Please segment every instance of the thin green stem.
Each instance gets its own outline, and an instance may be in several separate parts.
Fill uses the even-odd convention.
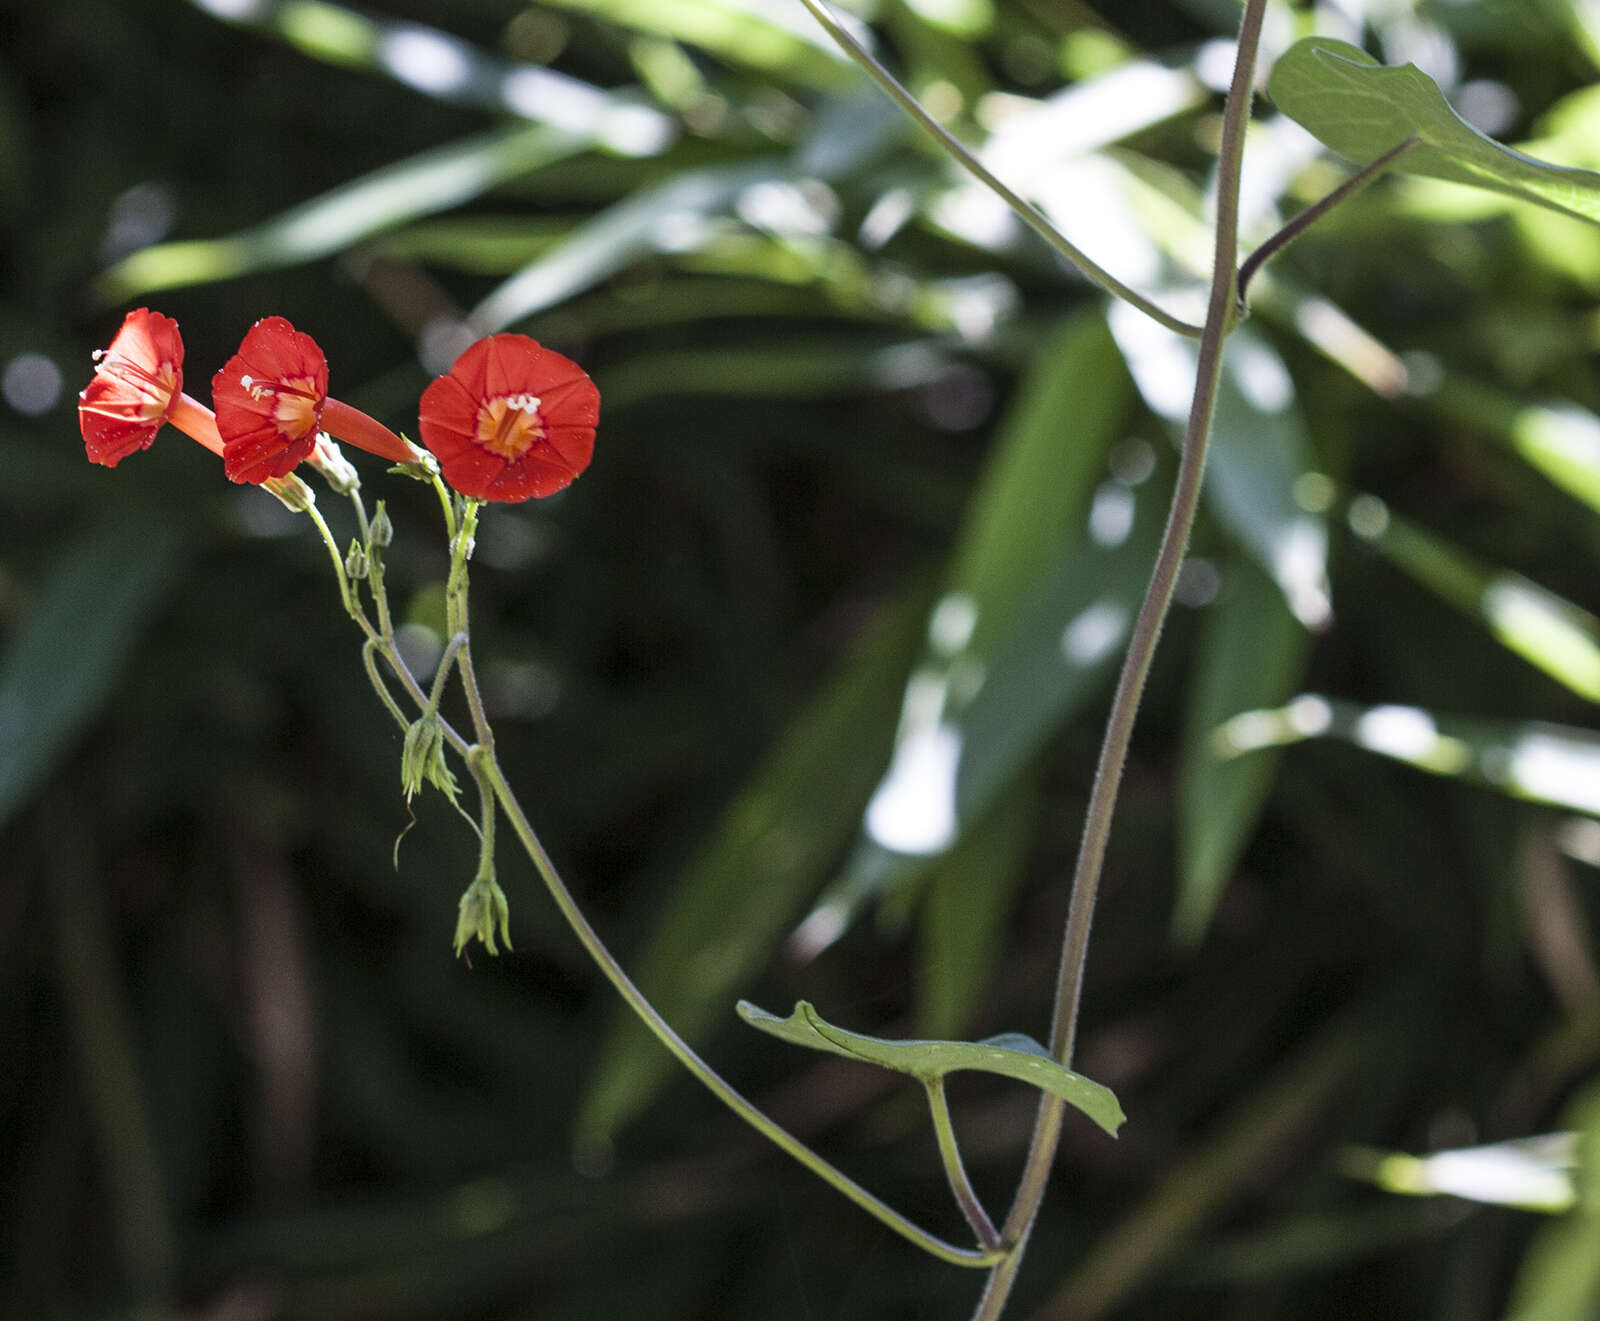
[[[456,664],[471,716],[478,745],[467,753],[470,766],[488,776],[499,804],[557,906],[581,944],[633,1012],[683,1066],[744,1121],[901,1236],[939,1259],[955,1264],[980,1268],[993,1265],[1002,1255],[990,1246],[978,1251],[953,1246],[911,1222],[779,1126],[728,1083],[678,1035],[631,980],[580,909],[542,845],[503,774],[495,757],[493,732],[484,709],[469,642],[467,557],[475,509],[468,509],[461,523],[461,543],[454,553],[449,590],[451,614],[460,630]]]
[[[391,713],[402,731],[409,729],[410,723],[388,689],[377,667],[376,660],[379,644],[369,638],[362,646],[362,660],[372,685],[386,709]],[[386,652],[385,659],[390,659]]]
[[[591,958],[630,1008],[665,1047],[697,1079],[740,1118],[864,1210],[911,1243],[939,1259],[957,1265],[982,1268],[995,1265],[1005,1255],[998,1249],[963,1249],[938,1238],[901,1215],[773,1121],[718,1074],[671,1027],[627,975],[582,912],[537,837],[492,753],[486,751],[485,761],[500,807],[562,914]]]
[[[923,1079],[941,1157],[952,1192],[980,1245],[987,1249],[999,1249],[1001,1241],[999,1234],[972,1186],[964,1168],[945,1093],[943,1076]]]
[[[1306,207],[1263,243],[1239,266],[1237,282],[1237,298],[1240,305],[1244,303],[1250,281],[1263,264],[1279,253],[1337,206],[1363,190],[1385,172],[1403,156],[1421,143],[1421,139],[1415,134],[1374,160],[1320,200]]]
[[[1225,106],[1219,157],[1214,267],[1204,332],[1200,340],[1195,387],[1170,511],[1155,565],[1120,674],[1098,762],[1073,879],[1058,976],[1050,1044],[1052,1054],[1062,1065],[1071,1065],[1092,919],[1113,814],[1135,717],[1197,511],[1219,384],[1223,345],[1236,317],[1238,210],[1244,135],[1250,112],[1255,61],[1267,0],[1247,0],[1240,26],[1235,67]],[[972,1321],[996,1321],[1006,1304],[1039,1208],[1059,1141],[1064,1102],[1046,1093],[1038,1106],[1032,1140],[1015,1199],[1002,1230],[1002,1242],[1012,1248],[991,1273]]]
[[[1106,271],[1062,235],[1049,218],[998,178],[973,153],[932,116],[910,92],[832,15],[824,0],[803,0],[807,8],[833,39],[895,103],[953,159],[1005,201],[1016,214],[1093,284],[1125,301],[1175,333],[1196,339],[1202,332],[1202,328],[1177,318]]]

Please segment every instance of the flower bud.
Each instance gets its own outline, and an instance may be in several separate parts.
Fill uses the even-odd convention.
[[[379,501],[369,527],[369,546],[379,549],[385,548],[393,542],[394,529],[383,501]]]
[[[277,498],[293,513],[305,512],[315,504],[315,496],[311,489],[295,474],[291,473],[283,477],[267,479],[259,484]]]
[[[367,554],[358,541],[353,540],[347,553],[344,563],[345,572],[351,579],[360,580],[367,578],[369,571],[369,562]]]
[[[457,926],[454,941],[455,954],[459,957],[468,943],[475,939],[481,942],[490,956],[497,956],[496,936],[509,950],[513,947],[509,937],[509,908],[506,896],[491,872],[477,878],[462,895],[459,905]]]
[[[431,783],[454,803],[459,787],[445,760],[443,730],[436,716],[424,715],[410,725],[403,741],[401,768],[402,789],[408,801],[420,790],[424,782]]]
[[[347,495],[360,488],[360,480],[357,470],[344,456],[337,443],[325,433],[319,433],[307,461],[321,474],[336,494]]]

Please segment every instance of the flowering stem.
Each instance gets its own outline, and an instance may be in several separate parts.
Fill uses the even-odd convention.
[[[1112,818],[1136,713],[1197,511],[1216,400],[1224,342],[1236,319],[1238,209],[1243,143],[1250,110],[1254,69],[1266,0],[1247,0],[1240,26],[1234,72],[1225,106],[1217,175],[1217,208],[1214,266],[1205,327],[1199,345],[1196,381],[1172,503],[1156,562],[1120,674],[1095,775],[1073,880],[1059,969],[1050,1043],[1051,1054],[1063,1065],[1071,1065],[1092,918]],[[972,1321],[995,1321],[1005,1306],[1038,1212],[1059,1140],[1065,1103],[1047,1092],[1040,1099],[1030,1148],[1014,1201],[1002,1230],[1002,1241],[1010,1249],[991,1273]]]
[[[932,1255],[949,1263],[980,1268],[993,1265],[1003,1256],[997,1248],[965,1249],[944,1241],[904,1217],[769,1118],[725,1080],[680,1037],[631,980],[581,910],[543,846],[499,766],[472,659],[469,637],[467,568],[478,505],[468,501],[457,536],[452,539],[452,562],[447,607],[461,642],[455,660],[472,719],[477,744],[465,753],[475,776],[481,775],[492,787],[495,798],[554,901],[587,953],[633,1012],[683,1066],[744,1121],[895,1232]]]
[[[484,758],[500,807],[562,914],[590,956],[630,1008],[666,1048],[697,1079],[740,1118],[856,1204],[917,1247],[950,1264],[981,1268],[995,1265],[1005,1255],[999,1248],[964,1249],[944,1241],[904,1217],[773,1121],[718,1074],[671,1027],[627,975],[581,911],[537,837],[491,752]]]
[[[1284,249],[1335,207],[1364,189],[1404,155],[1421,143],[1420,137],[1413,135],[1374,160],[1320,200],[1306,207],[1263,243],[1238,267],[1237,298],[1240,304],[1244,304],[1248,286],[1257,270],[1268,260]]]

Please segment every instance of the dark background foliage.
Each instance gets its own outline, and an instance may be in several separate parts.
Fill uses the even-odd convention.
[[[254,318],[281,313],[325,346],[336,394],[407,430],[446,331],[513,273],[578,239],[598,264],[508,323],[584,361],[607,400],[595,466],[564,496],[487,514],[473,580],[477,647],[512,782],[597,925],[739,1087],[915,1219],[960,1238],[915,1087],[750,1034],[731,1003],[815,1001],[832,1020],[878,1034],[1045,1032],[1061,916],[1110,682],[1103,668],[1043,712],[990,716],[1017,746],[950,855],[930,869],[865,842],[858,822],[885,766],[929,605],[973,536],[1005,548],[1017,507],[984,524],[980,500],[1036,396],[1049,429],[1166,476],[1171,447],[1098,329],[1099,301],[1030,239],[987,245],[934,218],[956,177],[839,61],[797,41],[766,62],[724,6],[385,4],[383,18],[433,25],[490,59],[542,62],[605,90],[646,82],[674,135],[633,157],[574,144],[451,203],[373,204],[329,252],[288,247],[160,287],[104,273],[143,245],[237,234],[367,174],[512,121],[478,96],[423,93],[386,74],[333,5],[221,5],[240,25],[175,0],[0,8],[0,935],[0,1315],[23,1317],[958,1318],[969,1312],[979,1278],[922,1258],[739,1126],[632,1034],[517,854],[501,849],[515,952],[452,958],[455,905],[474,864],[468,830],[432,797],[409,813],[397,789],[398,737],[368,688],[319,543],[174,431],[112,473],[84,463],[71,401],[129,306],[158,306],[184,328],[187,384],[198,397]],[[1117,1143],[1074,1122],[1013,1308],[1017,1317],[1494,1317],[1564,1280],[1577,1318],[1600,1305],[1556,1249],[1595,1225],[1448,1199],[1401,1199],[1350,1175],[1352,1145],[1423,1153],[1570,1127],[1600,1051],[1595,950],[1595,770],[1574,762],[1542,805],[1420,771],[1343,740],[1291,747],[1233,798],[1196,724],[1307,692],[1470,719],[1483,746],[1531,723],[1593,724],[1593,617],[1575,614],[1565,643],[1498,633],[1481,609],[1482,574],[1517,573],[1582,609],[1596,607],[1597,511],[1517,448],[1512,418],[1536,401],[1600,409],[1594,359],[1600,243],[1577,223],[1387,183],[1292,251],[1281,288],[1321,293],[1442,389],[1387,394],[1268,308],[1256,332],[1289,368],[1297,431],[1284,460],[1329,476],[1295,491],[1327,528],[1332,625],[1307,634],[1253,563],[1250,522],[1214,515],[1197,533],[1201,569],[1165,636],[1129,766],[1093,948],[1079,1068],[1116,1089],[1131,1119]],[[1000,4],[880,7],[884,56],[976,142],[984,96],[1041,97],[1126,60],[1185,71],[1233,26],[1230,3]],[[1499,137],[1575,142],[1545,119],[1597,77],[1574,5],[1372,4],[1354,31],[1395,62],[1417,57]],[[626,243],[594,219],[696,170],[752,169],[787,187],[810,140],[845,152],[810,218],[791,228],[727,200],[704,203],[681,241]],[[1220,101],[1198,89],[1186,105],[1113,135],[1113,159],[1196,225]],[[390,584],[422,649],[440,624],[444,549],[429,494],[362,465],[397,525]],[[961,1077],[952,1093],[975,1182],[998,1212],[1019,1166],[1034,1103],[1013,1084]],[[788,937],[837,878],[860,897],[835,942],[807,961]],[[1339,177],[1305,148],[1278,176],[1288,213]],[[916,205],[885,247],[858,237],[881,196],[903,187]],[[1215,896],[1188,831],[1195,815],[1228,823]],[[1080,381],[1051,354],[1064,324],[1113,365]],[[1145,206],[1167,282],[1187,281],[1171,217]],[[1062,548],[1017,536],[1016,583],[1055,572]],[[1067,618],[1023,589],[1004,644]],[[1255,582],[1271,622],[1212,621]],[[1077,521],[1107,463],[1087,463],[1081,502],[1038,491]],[[1359,6],[1324,5],[1295,19],[1348,26]],[[708,13],[694,39],[665,16]]]

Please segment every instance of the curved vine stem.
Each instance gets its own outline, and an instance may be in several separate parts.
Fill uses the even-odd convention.
[[[1122,282],[1069,241],[1043,213],[993,174],[981,160],[953,135],[836,19],[823,0],[803,0],[804,4],[833,39],[896,104],[955,161],[1007,203],[1015,213],[1092,284],[1135,307],[1165,327],[1187,337],[1198,338],[1203,328],[1178,318]]]
[[[450,612],[461,641],[454,660],[466,697],[478,746],[467,753],[475,771],[493,789],[494,797],[565,920],[587,952],[630,1009],[681,1064],[735,1114],[823,1180],[896,1233],[935,1258],[957,1265],[979,1268],[992,1267],[1004,1255],[997,1248],[965,1249],[935,1236],[890,1207],[767,1116],[726,1081],[681,1038],[627,974],[585,916],[543,846],[500,767],[474,667],[469,637],[466,559],[470,554],[469,541],[461,540],[455,553],[460,558],[452,567]],[[468,507],[460,529],[470,539],[474,511]]]
[[[1051,1053],[1062,1065],[1071,1065],[1092,918],[1114,810],[1135,717],[1197,511],[1217,394],[1224,341],[1235,323],[1239,194],[1244,134],[1250,111],[1254,70],[1266,0],[1247,0],[1238,36],[1236,62],[1226,103],[1219,156],[1214,268],[1204,332],[1200,339],[1196,381],[1173,499],[1158,556],[1120,674],[1095,775],[1073,880],[1058,977],[1050,1042]],[[1030,1148],[1014,1201],[1002,1228],[1002,1242],[1009,1250],[990,1275],[972,1321],[996,1321],[1006,1304],[1043,1196],[1059,1140],[1065,1103],[1048,1093],[1040,1099]]]

